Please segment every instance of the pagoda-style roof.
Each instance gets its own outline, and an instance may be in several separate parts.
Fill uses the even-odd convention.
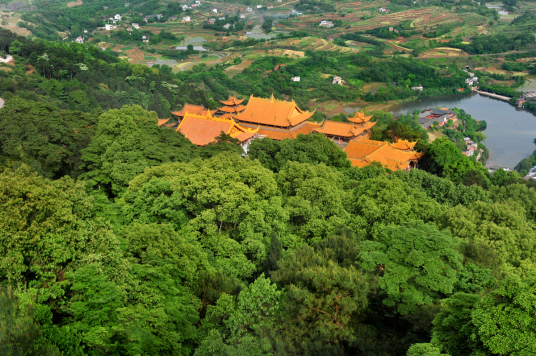
[[[356,124],[364,124],[368,122],[372,118],[372,114],[371,116],[367,116],[363,113],[365,112],[356,112],[353,118],[348,118],[349,121]]]
[[[409,168],[411,162],[417,162],[423,155],[423,153],[414,151],[404,151],[396,148],[396,144],[392,144],[385,142],[365,139],[360,141],[353,141],[348,143],[344,150],[347,154],[348,158],[351,162],[353,166],[362,167],[372,163],[373,162],[378,162],[384,166],[392,170],[405,170]]]
[[[322,133],[326,135],[342,137],[350,138],[359,136],[365,131],[369,130],[377,123],[367,123],[363,125],[357,125],[352,123],[348,123],[338,122],[326,120],[321,127],[315,129],[315,133],[316,132]]]
[[[246,106],[239,105],[237,106],[226,106],[218,109],[218,110],[226,113],[230,113],[235,114],[245,110]]]
[[[304,111],[299,108],[294,101],[277,100],[272,96],[268,99],[259,98],[251,96],[245,110],[234,117],[241,122],[273,127],[281,127],[286,128],[295,126],[309,119],[315,112]]]
[[[254,136],[258,132],[259,128],[245,128],[235,123],[235,121],[231,118],[214,117],[209,111],[202,115],[191,114],[186,112],[180,124],[175,131],[183,133],[192,143],[201,146],[203,146],[215,141],[215,138],[220,135],[222,131],[230,136],[243,142]]]
[[[207,113],[209,111],[211,115],[215,113],[218,110],[213,110],[211,111],[205,108],[204,106],[191,104],[186,103],[182,109],[181,111],[172,112],[172,115],[173,114],[179,117],[184,117],[186,113],[188,113],[198,115],[203,115]]]
[[[397,149],[406,151],[407,150],[412,150],[415,145],[416,145],[417,141],[413,142],[411,142],[407,140],[399,140],[395,143],[391,144],[392,147]]]
[[[220,102],[226,106],[234,106],[239,105],[246,99],[237,99],[237,98],[233,96],[229,96],[227,100],[220,100]]]

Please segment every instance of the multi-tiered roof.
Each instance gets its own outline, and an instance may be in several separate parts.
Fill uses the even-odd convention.
[[[392,170],[409,170],[412,166],[416,167],[418,161],[424,153],[413,151],[414,142],[402,141],[402,143],[392,143],[363,139],[364,140],[350,142],[344,149],[353,166],[362,167],[377,161],[384,166]]]
[[[237,124],[232,118],[214,117],[208,110],[205,114],[197,115],[186,112],[176,131],[183,134],[193,143],[200,146],[203,146],[216,141],[215,139],[223,132],[223,133],[227,134],[243,143],[252,138],[253,138],[258,131],[258,129],[245,128]]]
[[[240,105],[244,100],[245,99],[238,99],[235,97],[230,95],[228,99],[223,101],[221,99],[220,102],[225,105],[223,107],[218,109],[224,115],[235,115],[245,110],[246,106]]]

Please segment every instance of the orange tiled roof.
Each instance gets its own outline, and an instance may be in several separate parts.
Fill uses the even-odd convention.
[[[227,106],[233,106],[241,104],[245,99],[237,99],[237,98],[233,96],[229,96],[227,100],[220,100],[220,102]]]
[[[211,111],[205,108],[204,106],[191,104],[186,103],[181,111],[173,112],[171,113],[177,116],[182,117],[187,113],[198,115],[202,115],[208,113],[206,112],[210,112],[211,115],[215,113],[218,110],[213,110]]]
[[[326,120],[321,128],[315,129],[316,132],[322,133],[326,135],[330,135],[344,137],[354,137],[358,136],[367,130],[373,127],[377,123],[366,123],[363,125],[357,125],[350,123],[345,123]]]
[[[252,96],[250,98],[245,111],[236,116],[236,119],[242,122],[252,123],[262,125],[285,127],[285,128],[295,126],[309,119],[314,113],[314,112],[303,111],[299,109],[294,101],[290,101],[277,100],[272,95],[270,99],[257,98]]]
[[[372,114],[371,116],[367,116],[363,113],[365,112],[356,112],[353,118],[348,118],[349,121],[356,124],[363,124],[369,121],[372,117]]]
[[[407,169],[411,161],[417,160],[421,158],[423,153],[412,151],[403,151],[386,142],[365,139],[357,142],[350,142],[344,149],[353,166],[362,167],[373,162],[378,162],[392,170]]]
[[[236,106],[227,106],[217,109],[223,112],[230,113],[238,113],[242,111],[247,107],[245,106],[240,105]]]
[[[191,114],[187,112],[177,129],[175,130],[182,133],[194,144],[201,146],[214,142],[216,137],[220,135],[222,131],[243,142],[252,137],[259,131],[256,129],[244,128],[235,123],[233,119],[218,117],[213,117],[208,111],[203,115],[199,115]]]
[[[277,128],[267,127],[260,127],[257,133],[258,135],[280,141],[286,139],[294,139],[300,134],[306,135],[312,132],[317,128],[322,125],[319,123],[309,122],[305,122],[290,129]],[[242,127],[249,128],[258,127],[258,126],[250,124],[241,124]]]
[[[411,150],[416,145],[417,141],[413,142],[409,142],[408,140],[398,140],[397,142],[392,144],[391,146],[394,148],[401,150]]]
[[[166,119],[158,119],[158,124],[156,125],[161,126],[167,123],[170,119],[168,118]]]

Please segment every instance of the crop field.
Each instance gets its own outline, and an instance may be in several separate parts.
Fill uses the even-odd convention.
[[[19,13],[15,13],[3,12],[1,16],[1,17],[5,19],[8,23],[7,25],[0,25],[0,27],[7,29],[17,34],[22,36],[26,36],[31,34],[31,32],[25,28],[22,28],[17,25],[18,22],[21,21],[20,15]]]
[[[309,37],[305,37],[301,39],[288,39],[277,41],[275,45],[286,46],[293,46],[298,48],[303,51],[307,50],[326,51],[330,51],[351,52],[356,52],[357,50],[348,47],[344,47],[336,45],[334,43],[321,38]]]

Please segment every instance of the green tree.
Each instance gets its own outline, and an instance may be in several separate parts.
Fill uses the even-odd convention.
[[[477,295],[462,293],[457,293],[442,301],[442,309],[437,315],[433,322],[432,344],[439,346],[441,350],[453,355],[468,356],[478,354],[478,351],[483,350],[483,345],[476,334],[476,328],[472,322],[471,314],[475,305],[481,298]]]
[[[363,327],[356,321],[355,317],[364,313],[368,304],[368,296],[374,286],[363,273],[354,267],[351,262],[357,256],[356,243],[343,237],[333,237],[327,241],[318,244],[316,249],[306,245],[299,247],[278,262],[279,269],[272,273],[272,279],[280,285],[285,287],[285,297],[282,309],[284,317],[281,321],[278,334],[288,353],[300,354],[314,351],[326,354],[341,354],[348,343],[355,343],[362,335]]]
[[[379,237],[383,228],[390,224],[399,224],[404,221],[411,220],[422,220],[426,222],[433,220],[440,213],[441,209],[440,205],[421,191],[411,187],[406,183],[398,179],[390,179],[384,176],[380,176],[375,178],[366,180],[360,183],[358,187],[353,190],[353,195],[349,203],[350,207],[349,210],[353,215],[353,220],[349,225],[357,232],[361,233],[368,238],[374,239]]]
[[[257,159],[267,168],[275,172],[277,172],[283,168],[287,161],[316,164],[323,163],[328,166],[333,166],[339,168],[346,168],[350,167],[350,163],[347,159],[346,153],[344,152],[329,139],[321,134],[311,134],[307,135],[299,135],[294,139],[286,139],[282,141],[277,141],[269,139],[255,140],[251,143],[248,154],[250,158]]]
[[[485,347],[493,354],[518,356],[527,355],[532,355],[536,353],[536,284],[533,278],[522,279],[514,274],[505,278],[496,289],[477,302],[471,316],[476,330],[474,338],[479,338]]]
[[[102,262],[105,270],[113,269],[117,273],[121,273],[119,244],[108,223],[96,217],[90,198],[86,195],[83,185],[75,183],[68,177],[55,181],[46,180],[29,171],[29,167],[23,166],[16,171],[6,170],[0,176],[0,279],[6,279],[36,288],[45,288],[40,295],[39,302],[62,298],[64,293],[65,281],[64,274],[89,261]]]
[[[95,123],[96,119],[90,115],[66,110],[61,111],[51,104],[28,101],[17,98],[13,98],[7,102],[0,112],[0,165],[5,166],[17,166],[23,163],[29,165],[36,171],[48,178],[58,178],[64,175],[71,175],[75,176],[79,174],[79,163],[82,149],[88,145],[90,136],[94,131],[91,126]]]
[[[129,181],[149,167],[164,163],[177,161],[186,162],[197,156],[197,148],[182,135],[166,128],[158,127],[156,113],[147,111],[138,106],[125,106],[119,110],[110,110],[99,117],[98,125],[95,135],[87,148],[83,150],[82,160],[84,161],[87,172],[82,175],[81,179],[86,180],[91,187],[103,189],[111,196],[121,196],[126,190]]]
[[[462,256],[456,249],[456,240],[447,232],[439,231],[435,225],[431,223],[425,224],[421,221],[412,221],[399,226],[389,226],[385,228],[379,242],[369,241],[361,242],[359,260],[364,269],[378,272],[380,276],[380,287],[386,295],[383,301],[385,305],[396,308],[400,314],[405,315],[410,313],[420,306],[436,302],[436,293],[451,294],[457,278],[457,273],[462,267]]]

